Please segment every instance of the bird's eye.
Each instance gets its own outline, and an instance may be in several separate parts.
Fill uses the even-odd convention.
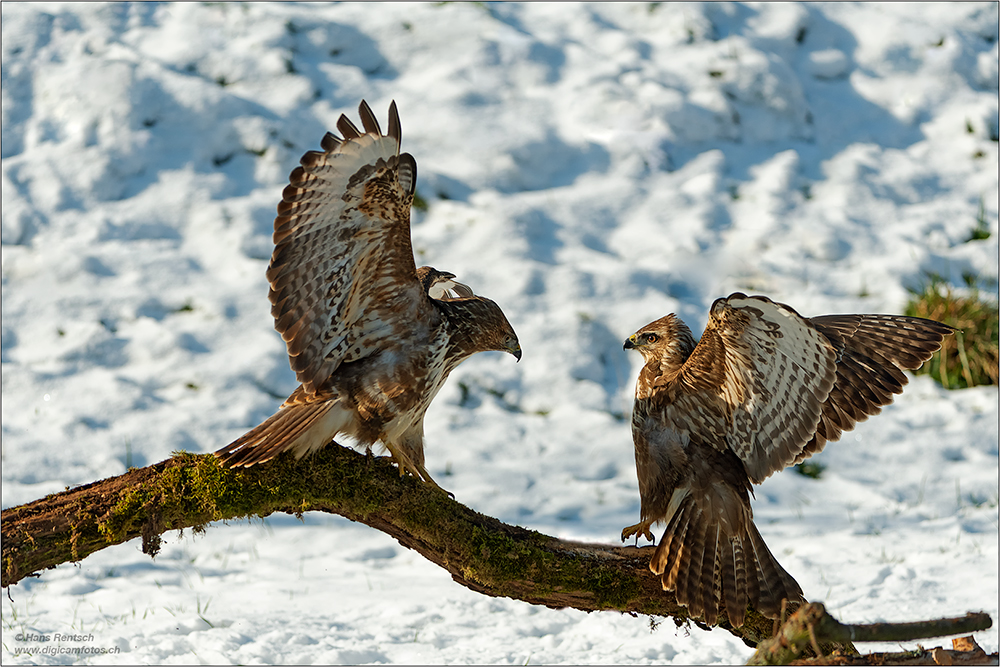
[[[644,337],[648,343],[655,343],[658,339],[659,338],[657,334],[653,333],[647,333]]]

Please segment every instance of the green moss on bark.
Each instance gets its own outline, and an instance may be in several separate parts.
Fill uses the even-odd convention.
[[[547,606],[673,616],[686,622],[687,614],[647,569],[651,549],[567,542],[484,516],[457,502],[441,490],[409,476],[400,477],[396,468],[386,458],[366,456],[340,446],[331,446],[304,460],[286,456],[246,469],[224,469],[214,456],[179,453],[167,461],[3,511],[3,586],[7,586],[42,569],[83,558],[110,545],[141,536],[144,550],[154,556],[159,546],[159,536],[167,530],[191,527],[199,531],[212,522],[284,512],[301,516],[306,511],[332,512],[381,530],[450,572],[456,581],[486,595],[505,596]],[[765,624],[758,614],[748,613],[748,627],[731,631],[741,637],[759,636]]]

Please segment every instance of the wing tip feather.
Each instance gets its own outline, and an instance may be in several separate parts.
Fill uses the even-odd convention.
[[[346,140],[356,139],[361,137],[362,133],[345,114],[342,113],[336,124],[338,129]]]
[[[366,132],[380,136],[384,136],[381,131],[378,121],[367,102],[363,98],[359,105],[359,114],[361,118],[362,124]]]
[[[324,151],[328,152],[332,152],[338,149],[344,141],[339,137],[330,132],[326,132],[320,144]]]
[[[401,126],[396,103],[393,99],[389,108],[389,123],[388,136],[396,140],[397,144],[397,152],[401,144]]]

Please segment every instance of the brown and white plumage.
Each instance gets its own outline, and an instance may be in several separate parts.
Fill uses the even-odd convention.
[[[433,483],[424,466],[423,415],[448,375],[462,360],[479,351],[505,351],[520,359],[518,338],[498,306],[455,280],[455,275],[415,265],[411,244],[409,218],[416,182],[416,164],[411,155],[399,152],[401,131],[395,103],[390,104],[388,135],[383,135],[367,103],[360,104],[361,131],[343,114],[337,124],[343,138],[327,133],[321,143],[322,151],[308,151],[291,174],[273,226],[275,246],[267,273],[275,327],[286,343],[291,366],[301,384],[273,415],[253,430],[215,453],[229,466],[247,466],[266,461],[289,449],[299,457],[328,445],[338,433],[351,436],[364,446],[383,443],[403,470]]]
[[[782,599],[801,600],[801,588],[773,557],[753,523],[749,499],[753,484],[812,455],[891,402],[908,381],[902,369],[915,369],[932,356],[952,328],[926,319],[883,315],[838,315],[804,318],[789,307],[764,297],[736,293],[713,304],[707,328],[698,344],[687,326],[672,314],[643,327],[625,342],[624,349],[638,349],[646,361],[637,381],[632,428],[641,501],[641,523],[623,529],[622,539],[641,534],[652,540],[651,525],[663,521],[667,527],[649,565],[666,590],[674,590],[678,602],[712,625],[725,615],[733,626],[742,626],[748,604],[772,618],[780,613]]]

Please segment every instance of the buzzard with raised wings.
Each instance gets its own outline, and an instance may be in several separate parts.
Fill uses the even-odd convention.
[[[370,107],[363,100],[359,108],[363,132],[343,114],[336,125],[343,138],[327,133],[321,143],[322,151],[308,151],[291,174],[274,222],[274,249],[267,273],[275,327],[285,341],[291,365],[300,384],[274,415],[215,454],[228,466],[252,466],[291,450],[298,458],[328,445],[338,434],[350,435],[362,446],[384,445],[400,468],[434,485],[424,465],[423,415],[449,374],[460,362],[479,351],[503,351],[521,359],[518,337],[497,304],[456,281],[453,274],[415,265],[410,236],[410,210],[416,186],[416,163],[410,154],[400,152],[401,127],[395,102],[390,105],[388,134],[384,136]]]
[[[674,591],[678,602],[711,625],[724,615],[735,628],[743,624],[748,603],[768,617],[778,617],[783,599],[801,601],[802,589],[772,556],[752,521],[751,488],[779,470],[804,460],[890,403],[907,382],[903,369],[917,369],[937,351],[952,328],[926,319],[884,315],[830,315],[805,319],[790,307],[763,297],[735,293],[714,303],[704,335],[696,342],[689,328],[673,314],[652,322],[628,338],[623,348],[639,350],[646,362],[637,380],[632,429],[641,502],[641,522],[622,531],[622,541],[641,534],[653,541],[650,525],[661,521],[667,526],[648,567],[660,577],[663,589]]]

